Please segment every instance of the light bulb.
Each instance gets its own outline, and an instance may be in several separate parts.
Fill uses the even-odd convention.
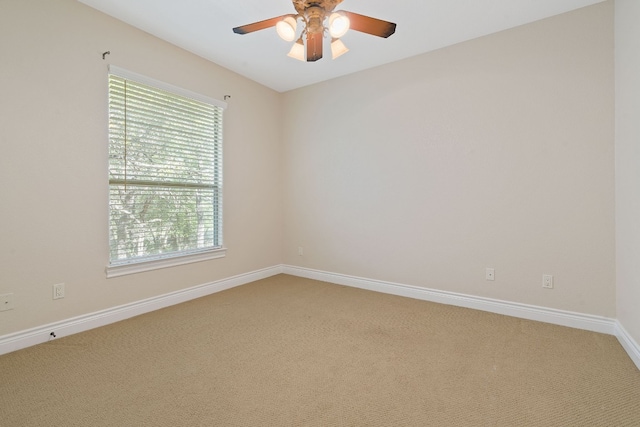
[[[276,24],[276,30],[278,34],[283,40],[288,41],[292,41],[295,39],[297,23],[293,16],[287,16]]]
[[[330,15],[329,20],[329,31],[330,35],[334,38],[340,38],[349,30],[350,24],[348,17],[338,12],[335,12]]]

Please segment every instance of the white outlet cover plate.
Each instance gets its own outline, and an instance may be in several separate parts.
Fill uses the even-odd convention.
[[[65,287],[64,283],[59,283],[61,284],[57,284],[53,285],[53,299],[59,299],[64,298],[65,294]]]

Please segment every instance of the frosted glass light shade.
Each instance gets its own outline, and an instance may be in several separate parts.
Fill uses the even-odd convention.
[[[348,52],[349,50],[340,39],[333,39],[331,43],[331,44],[332,59],[335,59],[344,54]]]
[[[292,47],[290,51],[287,56],[297,59],[301,61],[305,61],[305,54],[304,45],[301,37]]]
[[[276,30],[278,34],[283,40],[287,41],[291,41],[295,40],[297,23],[293,16],[287,16],[276,24]]]
[[[343,36],[349,30],[350,26],[350,22],[347,16],[343,15],[339,12],[335,12],[330,15],[329,20],[329,32],[332,38],[339,38]]]

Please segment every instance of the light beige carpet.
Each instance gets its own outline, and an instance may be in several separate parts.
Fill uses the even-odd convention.
[[[56,340],[0,357],[0,426],[548,426],[640,426],[640,374],[614,337],[610,336],[356,289],[281,275],[87,332]]]

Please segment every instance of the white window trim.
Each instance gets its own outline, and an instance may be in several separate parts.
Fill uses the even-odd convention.
[[[142,261],[138,260],[134,262],[106,266],[106,277],[110,278],[139,273],[153,270],[209,260],[225,257],[227,249],[223,247],[211,249],[195,253],[179,255],[174,255],[169,258],[157,259],[153,259],[146,261]]]
[[[210,260],[225,257],[227,248],[223,247],[221,248],[212,248],[201,251],[195,253],[173,254],[165,258],[159,258],[155,255],[152,259],[146,260],[137,260],[120,264],[110,264],[105,269],[107,279],[117,277],[149,271],[165,268]],[[108,72],[124,78],[132,80],[187,97],[217,106],[226,109],[227,103],[195,92],[141,75],[134,72],[111,65],[109,65]]]
[[[135,81],[144,84],[192,99],[211,104],[224,109],[227,109],[227,103],[192,91],[157,80],[151,78],[128,70],[111,65],[110,64],[108,69],[110,74],[114,74],[123,78]]]

